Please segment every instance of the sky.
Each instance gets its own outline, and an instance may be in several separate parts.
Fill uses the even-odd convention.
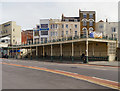
[[[118,0],[84,0],[84,3],[83,0],[69,0],[69,3],[68,0],[55,0],[43,0],[29,0],[29,2],[26,0],[22,1],[24,0],[18,1],[20,0],[1,0],[0,5],[0,24],[10,21],[16,21],[17,25],[20,25],[22,28],[22,30],[35,28],[36,24],[39,24],[40,19],[50,19],[48,18],[57,19],[61,19],[62,12],[65,16],[79,16],[79,9],[81,9],[83,11],[96,11],[96,21],[102,20],[105,21],[106,19],[106,18],[111,22],[117,22],[118,20]]]

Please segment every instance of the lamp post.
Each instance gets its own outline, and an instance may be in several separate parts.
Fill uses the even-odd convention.
[[[88,30],[86,30],[86,38],[87,36],[86,41],[86,63],[88,63]]]

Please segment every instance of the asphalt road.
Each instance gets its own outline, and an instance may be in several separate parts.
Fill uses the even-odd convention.
[[[89,82],[84,80],[78,79],[77,79],[59,74],[56,74],[51,72],[41,71],[43,70],[29,69],[24,67],[20,67],[3,64],[2,65],[2,88],[5,89],[111,89],[108,87],[104,86]],[[93,66],[86,65],[72,64],[55,63],[45,62],[41,62],[28,60],[24,60],[0,59],[0,61],[7,63],[17,64],[29,66],[45,68],[49,69],[62,71],[67,72],[75,73],[86,76],[93,77],[110,81],[117,82],[118,80],[118,68],[112,67]]]

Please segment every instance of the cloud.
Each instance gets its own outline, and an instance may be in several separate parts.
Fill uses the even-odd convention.
[[[27,29],[34,28],[36,24],[39,24],[40,19],[48,18],[46,19],[52,18],[56,19],[61,18],[62,13],[64,13],[65,16],[77,16],[79,15],[78,12],[79,9],[84,10],[95,10],[96,12],[96,17],[97,21],[101,19],[105,20],[107,17],[109,21],[117,21],[118,19],[118,9],[117,2],[31,2],[20,2],[22,3],[16,2],[4,2],[2,3],[2,7],[3,13],[2,11],[3,18],[2,16],[2,21],[0,21],[0,23],[3,23],[12,20],[12,21],[16,21],[18,25],[22,26],[22,29]]]

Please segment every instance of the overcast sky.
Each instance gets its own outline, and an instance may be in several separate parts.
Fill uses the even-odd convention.
[[[98,2],[94,0],[92,0],[88,2],[88,0],[84,0],[84,2],[79,2],[82,0],[70,0],[69,2],[66,0],[63,2],[63,0],[61,0],[62,2],[61,2],[57,0],[56,2],[53,0],[45,0],[44,2],[41,0],[43,2],[41,2],[37,0],[31,0],[28,2],[15,2],[15,0],[10,0],[13,2],[11,2],[7,0],[2,0],[0,4],[0,17],[3,17],[1,18],[0,19],[0,24],[4,23],[8,21],[16,21],[18,25],[19,25],[23,28],[21,29],[30,29],[34,28],[36,24],[39,24],[39,20],[42,19],[47,19],[52,18],[57,19],[61,19],[62,12],[65,16],[79,16],[79,9],[83,10],[81,11],[87,10],[87,11],[91,10],[92,11],[96,11],[96,21],[102,20],[101,19],[105,21],[106,18],[108,18],[108,21],[113,22],[117,22],[118,20],[118,0],[111,0],[104,2],[104,0],[98,0]]]

